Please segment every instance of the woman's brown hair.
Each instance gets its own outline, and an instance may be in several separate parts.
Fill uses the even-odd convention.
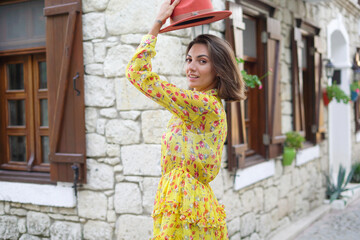
[[[218,94],[220,98],[229,101],[237,101],[242,100],[246,98],[245,93],[245,85],[240,73],[236,59],[233,51],[229,43],[225,40],[210,34],[203,34],[198,36],[192,41],[189,44],[186,51],[186,56],[194,44],[203,44],[207,46],[209,52],[210,58],[213,64],[217,77],[218,85],[217,83]]]

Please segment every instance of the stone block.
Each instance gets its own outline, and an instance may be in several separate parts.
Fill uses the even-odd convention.
[[[128,215],[121,215],[118,220],[116,226],[117,240],[126,240],[143,239],[147,239],[151,238],[152,234],[153,225],[151,217],[140,216]]]
[[[123,119],[128,120],[132,120],[134,121],[138,119],[138,118],[141,114],[141,112],[139,111],[121,111],[120,113],[120,117]]]
[[[132,183],[118,183],[115,188],[114,205],[116,213],[128,213],[141,214],[142,212],[142,204],[141,193],[138,184]]]
[[[83,45],[83,55],[84,65],[85,65],[89,64],[94,63],[94,55],[93,44],[90,42],[84,42]]]
[[[161,159],[161,145],[132,145],[130,146],[125,146],[121,148],[121,157],[124,168],[123,172],[125,176],[126,175],[140,175],[157,176],[161,175],[160,159]]]
[[[17,221],[17,217],[13,216],[0,216],[0,239],[4,239],[17,240],[19,235],[18,225]]]
[[[159,105],[152,100],[148,98],[142,93],[133,86],[127,79],[123,78],[117,78],[115,80],[116,102],[117,110],[140,110],[159,109],[160,107]]]
[[[288,199],[280,199],[278,203],[278,215],[279,219],[281,219],[285,217],[289,212],[289,203]]]
[[[10,210],[10,214],[12,215],[19,216],[26,216],[27,212],[25,209],[15,208],[11,208]]]
[[[282,198],[286,196],[290,190],[292,185],[291,182],[291,174],[285,174],[287,175],[283,175],[280,179],[279,188],[279,197]]]
[[[108,49],[104,62],[104,75],[107,77],[125,76],[126,68],[128,63],[131,59],[135,52],[135,48],[131,46],[125,45],[116,45]]]
[[[123,144],[133,144],[140,143],[140,124],[137,122],[129,120],[121,120],[115,119],[117,120],[109,120],[105,127],[105,133],[108,143]]]
[[[116,212],[113,210],[108,210],[107,215],[107,221],[112,223],[116,222],[117,216],[116,217]]]
[[[240,196],[231,190],[227,190],[221,200],[222,204],[226,205],[225,206],[225,211],[227,216],[227,220],[229,221],[243,214],[244,210],[241,204],[239,197]]]
[[[94,108],[85,108],[85,122],[86,132],[88,133],[95,132],[96,128],[96,124],[98,115],[97,114],[97,110]]]
[[[222,175],[222,171],[219,171],[219,173],[215,178],[214,180],[210,182],[210,185],[213,190],[214,194],[215,194],[216,198],[221,199],[224,193],[224,184]]]
[[[254,192],[255,196],[253,200],[254,202],[254,212],[258,212],[256,213],[263,211],[264,207],[264,192],[263,188],[259,187],[255,188],[254,187]]]
[[[230,240],[237,240],[241,239],[241,237],[240,233],[236,233],[235,235],[231,236],[230,235]]]
[[[93,221],[89,220],[84,226],[84,230],[83,231],[84,235],[84,239],[93,240],[112,240],[113,234],[113,230],[111,226],[107,223],[98,221]]]
[[[106,196],[102,193],[101,192],[85,191],[81,191],[79,192],[78,201],[78,214],[79,216],[84,218],[93,219],[106,220],[107,206],[107,200]]]
[[[256,215],[252,212],[250,212],[241,217],[240,232],[242,237],[248,236],[249,235],[254,232],[255,232],[256,228]]]
[[[288,115],[292,115],[292,103],[289,101],[282,101],[281,103],[282,111],[281,109],[282,113],[283,114]]]
[[[106,153],[108,156],[113,157],[119,157],[121,153],[120,150],[120,145],[116,144],[107,144]],[[120,159],[119,160],[120,162]]]
[[[105,10],[109,1],[110,0],[85,0],[83,1],[82,2],[82,9],[84,13],[95,11],[101,11]]]
[[[241,195],[241,200],[244,210],[244,211],[248,212],[253,211],[254,207],[255,200],[254,202],[255,196],[254,191],[250,189],[242,194]]]
[[[115,102],[114,81],[110,79],[107,79],[102,77],[85,75],[85,105],[87,106],[100,107],[109,107],[113,106]]]
[[[84,40],[88,40],[98,38],[104,38],[106,34],[105,25],[105,17],[104,13],[89,13],[87,14],[83,14],[83,38]]]
[[[261,240],[260,236],[256,233],[253,233],[250,237],[250,239],[248,240]]]
[[[56,221],[56,222],[52,224],[50,228],[51,240],[63,240],[67,239],[76,240],[81,240],[82,238],[81,229],[81,225],[78,223],[72,223],[68,222]]]
[[[176,87],[184,89],[188,89],[188,82],[185,76],[181,77],[171,77],[167,78],[169,79],[168,81],[176,86]]]
[[[133,33],[141,33],[148,32],[152,25],[154,21],[152,14],[144,14],[144,9],[146,9],[146,12],[153,13],[157,12],[157,10],[161,1],[158,0],[154,1],[139,1],[117,0],[110,0],[105,13],[107,31],[112,35],[119,35]],[[139,16],[141,16],[141,25],[139,22]],[[126,21],[123,20],[126,19]]]
[[[153,210],[154,201],[158,185],[160,179],[158,178],[147,178],[146,176],[140,184],[141,189],[143,193],[143,203],[144,211],[149,214],[151,214]]]
[[[165,131],[167,124],[171,117],[171,113],[165,110],[153,110],[149,111],[146,111],[141,114],[141,127],[145,143],[152,143],[161,144],[161,138],[163,134]]]
[[[33,212],[31,211],[27,213],[27,229],[29,234],[38,235],[49,236],[50,218],[49,216],[43,213]]]
[[[20,218],[18,221],[18,229],[20,233],[26,233],[27,229],[26,228],[26,219],[24,218]]]
[[[109,164],[109,165],[114,166],[118,165],[121,161],[120,162],[120,158],[100,158],[102,159],[98,159],[98,162]]]
[[[291,116],[283,115],[282,116],[281,120],[282,122],[282,132],[285,133],[291,131],[292,131],[293,127],[292,122],[292,118]]]
[[[121,41],[122,42],[126,44],[139,44],[143,36],[143,34],[125,34],[127,35],[122,35],[120,39]]]
[[[91,75],[96,75],[100,76],[104,75],[103,64],[94,64],[96,63],[92,64],[85,65],[85,73]]]
[[[184,66],[185,52],[186,48],[182,45],[181,40],[177,37],[166,36],[162,36],[158,41],[156,51],[157,49],[157,55],[154,57],[152,62],[153,66],[153,71],[159,74],[168,75],[178,75],[184,73]]]
[[[0,202],[0,215],[4,215],[5,214],[4,203],[2,202]]]
[[[270,188],[264,190],[264,199],[266,199],[266,201],[264,203],[264,208],[265,212],[267,212],[271,210],[275,207],[277,206],[278,198],[278,189],[274,187],[270,187]]]
[[[272,223],[271,215],[269,214],[264,214],[260,216],[260,219],[257,224],[256,229],[259,234],[259,235],[262,239],[266,239],[266,236],[270,233],[271,229]]]
[[[104,108],[106,109],[102,109],[100,110],[100,114],[102,117],[111,118],[116,118],[118,114],[116,109],[114,108]]]
[[[240,231],[240,217],[238,217],[232,220],[227,224],[228,230],[228,235],[231,236]]]
[[[105,137],[102,136],[94,133],[89,133],[91,134],[86,134],[86,142],[87,156],[90,157],[102,157],[106,156],[106,141]]]
[[[27,234],[23,234],[20,238],[19,240],[41,240],[41,238],[31,235]]]
[[[112,189],[114,186],[114,172],[113,167],[110,166],[106,164],[103,164],[99,163],[95,160],[91,159],[87,159],[87,176],[88,182],[86,186],[91,189],[99,190]]]
[[[103,63],[105,61],[106,53],[106,43],[104,42],[98,42],[93,44],[94,52],[94,61],[98,63]]]
[[[99,134],[104,135],[105,133],[105,129],[106,121],[108,120],[104,119],[98,119],[97,121],[97,125],[96,132]]]

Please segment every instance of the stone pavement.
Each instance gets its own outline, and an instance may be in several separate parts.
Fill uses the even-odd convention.
[[[360,197],[353,202],[347,206],[347,208],[343,210],[333,210],[314,223],[301,234],[294,240],[360,240]]]

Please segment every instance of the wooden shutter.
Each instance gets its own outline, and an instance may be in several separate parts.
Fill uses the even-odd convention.
[[[314,69],[313,73],[314,85],[315,106],[314,111],[315,109],[314,116],[314,122],[312,126],[312,134],[311,139],[314,143],[318,143],[324,139],[325,129],[323,117],[324,107],[322,100],[322,89],[321,85],[322,67],[322,45],[320,41],[320,37],[314,35],[314,48],[313,53]]]
[[[281,123],[282,121],[281,110],[280,76],[280,63],[281,31],[280,22],[272,18],[267,18],[266,25],[267,26],[266,33],[263,33],[262,40],[266,47],[266,71],[271,69],[272,73],[266,78],[264,86],[266,102],[266,118],[267,130],[264,136],[264,144],[268,147],[267,158],[272,158],[278,156],[282,153],[282,144],[285,138],[282,134],[282,128]]]
[[[227,147],[228,153],[228,169],[231,171],[244,167],[245,163],[245,152],[247,149],[247,144],[245,128],[245,119],[244,115],[245,111],[244,100],[239,102],[227,102],[226,104],[228,127]],[[235,52],[236,58],[243,58],[243,35],[242,31],[244,30],[245,26],[243,22],[243,17],[242,10],[241,6],[235,3],[231,2],[227,2],[227,9],[233,12],[230,18],[226,20],[226,38],[232,46]]]
[[[295,27],[293,30],[292,45],[292,79],[293,107],[293,129],[298,132],[303,136],[305,136],[305,119],[304,102],[303,85],[302,62],[302,51],[304,47],[302,41],[302,35],[300,29]]]
[[[49,158],[51,165],[51,181],[68,181],[72,182],[74,179],[74,172],[71,167],[76,165],[79,169],[80,181],[85,183],[86,172],[85,159],[86,161],[85,142],[85,125],[84,102],[84,86],[82,34],[82,23],[81,0],[45,0],[44,15],[47,17],[46,22],[46,43],[47,65],[47,73],[49,97],[49,116],[50,138],[50,153]],[[78,90],[80,94],[78,94],[74,87]]]

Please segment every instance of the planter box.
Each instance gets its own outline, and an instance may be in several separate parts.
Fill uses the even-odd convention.
[[[348,205],[356,199],[360,198],[360,184],[349,183],[347,186],[349,188],[353,188],[359,186],[356,189],[345,192],[341,194],[344,198],[342,199],[338,199],[333,201],[331,204],[330,203],[330,200],[327,199],[323,201],[325,202],[323,203],[328,204],[331,206],[332,209],[341,210],[341,209],[345,209],[347,205]]]

